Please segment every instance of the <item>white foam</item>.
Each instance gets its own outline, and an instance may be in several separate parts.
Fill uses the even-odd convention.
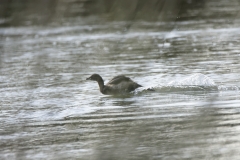
[[[195,73],[197,74],[190,75],[190,76],[185,78],[181,80],[176,80],[172,81],[167,85],[174,86],[198,86],[211,87],[216,86],[215,82],[210,78],[205,75],[200,73]]]

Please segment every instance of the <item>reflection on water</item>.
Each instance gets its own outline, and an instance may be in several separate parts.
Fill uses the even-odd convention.
[[[162,22],[161,15],[169,14],[166,9],[175,9],[176,4],[169,8],[159,9],[164,1],[157,1],[147,4],[143,1],[133,2],[128,6],[128,2],[108,1],[56,1],[46,2],[45,9],[57,7],[41,14],[53,15],[47,18],[45,15],[37,14],[38,10],[33,11],[34,7],[43,7],[28,3],[6,2],[8,8],[13,8],[12,13],[7,14],[4,19],[0,11],[0,24],[6,28],[0,28],[0,119],[1,123],[0,132],[0,159],[238,159],[240,146],[239,137],[239,102],[239,78],[240,32],[238,16],[239,2],[232,0],[228,3],[224,1],[183,1],[177,3],[181,7]],[[128,96],[107,96],[100,93],[97,83],[88,83],[85,79],[93,73],[98,73],[107,81],[120,73],[130,77],[143,86]],[[119,10],[113,8],[124,8],[130,12],[119,16]],[[61,11],[68,7],[73,9],[75,4],[82,10]],[[148,12],[154,16],[147,21],[143,15]],[[176,14],[181,15],[175,22],[171,17]],[[98,9],[92,12],[97,5],[103,5]],[[72,13],[82,12],[80,17]],[[95,22],[94,16],[102,20]],[[156,5],[150,13],[149,8]],[[145,90],[152,87],[155,91]],[[125,19],[129,13],[130,19]],[[38,25],[42,21],[46,23]],[[53,18],[58,15],[58,19]],[[125,21],[115,21],[121,19]],[[36,19],[39,16],[43,18]]]

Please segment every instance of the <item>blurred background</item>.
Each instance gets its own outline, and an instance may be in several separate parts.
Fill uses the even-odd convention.
[[[239,159],[240,136],[240,98],[239,94],[240,52],[240,0],[94,0],[0,0],[0,155],[0,159],[97,159],[153,159]],[[100,74],[106,82],[116,75],[124,74],[145,87],[134,92],[130,96],[122,97],[107,96],[100,93],[97,83],[86,81],[89,76],[94,73]],[[149,87],[153,88],[156,92],[150,92],[143,90]]]
[[[0,13],[2,27],[17,26],[46,25],[50,25],[97,24],[114,21],[125,21],[133,23],[137,21],[160,22],[165,21],[169,22],[195,20],[213,20],[223,19],[225,16],[228,20],[228,24],[233,23],[233,19],[239,18],[239,13],[238,8],[239,2],[236,0],[222,1],[191,0],[153,0],[149,1],[139,0],[134,0],[130,1],[124,0],[120,1],[114,0],[73,0],[69,1],[65,0],[50,0],[52,1],[44,0],[40,1],[22,0],[13,1],[1,0],[0,5],[1,10]]]

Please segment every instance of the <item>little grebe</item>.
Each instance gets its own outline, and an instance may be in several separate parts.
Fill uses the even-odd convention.
[[[130,78],[123,75],[119,75],[110,80],[105,86],[104,83],[104,82],[101,76],[97,74],[94,74],[85,80],[90,80],[97,81],[101,92],[103,94],[110,95],[121,94],[128,93],[135,90],[137,88],[142,86],[135,82],[130,79]]]

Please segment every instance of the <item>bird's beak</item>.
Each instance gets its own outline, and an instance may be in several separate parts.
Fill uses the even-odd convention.
[[[87,78],[85,79],[87,80],[91,80],[91,77]]]

